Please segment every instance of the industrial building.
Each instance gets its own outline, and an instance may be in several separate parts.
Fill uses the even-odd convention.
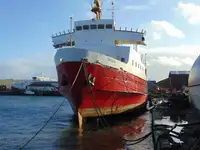
[[[165,79],[158,82],[157,83],[158,86],[165,89],[173,89],[180,90],[182,87],[187,86],[188,86],[188,82],[189,74],[191,72],[187,71],[170,71],[169,74],[168,78]]]

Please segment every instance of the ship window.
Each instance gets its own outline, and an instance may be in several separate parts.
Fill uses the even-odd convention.
[[[125,62],[125,58],[121,58],[121,61],[124,62]]]
[[[97,29],[97,25],[90,25],[90,29]]]
[[[132,60],[132,65],[134,65],[134,60]]]
[[[112,24],[106,24],[106,29],[112,29]]]
[[[104,29],[104,24],[99,24],[98,27],[98,29]]]
[[[89,29],[89,25],[84,25],[83,28],[83,30],[88,30]]]
[[[135,62],[135,67],[137,67],[137,62]]]
[[[82,30],[82,26],[76,26],[76,29],[77,31]]]

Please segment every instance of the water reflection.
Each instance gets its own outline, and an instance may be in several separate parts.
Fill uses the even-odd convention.
[[[123,142],[122,137],[130,139],[133,139],[138,138],[144,135],[148,132],[149,132],[149,119],[150,117],[148,113],[141,115],[142,114],[138,114],[134,113],[136,114],[123,115],[111,117],[106,118],[108,125],[109,123],[109,127],[105,128],[97,128],[96,120],[87,120],[83,127],[84,129],[81,134],[77,127],[76,122],[72,121],[71,124],[70,128],[64,129],[61,136],[60,143],[60,149],[63,150],[115,150],[122,149],[124,148],[126,143]],[[146,143],[147,147],[151,147],[150,145]],[[141,150],[145,150],[145,148],[140,148]]]

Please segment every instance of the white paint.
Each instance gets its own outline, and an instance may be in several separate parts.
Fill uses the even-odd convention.
[[[132,31],[128,30],[126,32],[124,28],[124,30],[114,30],[115,23],[114,22],[112,19],[102,19],[100,20],[92,20],[76,21],[74,27],[76,30],[76,26],[90,25],[94,24],[99,25],[97,24],[102,24],[107,25],[105,24],[110,24],[114,27],[111,29],[96,29],[82,30],[78,30],[80,31],[75,30],[72,35],[72,39],[75,40],[75,44],[77,48],[86,48],[88,44],[89,46],[93,45],[96,47],[103,46],[101,45],[113,46],[115,40],[123,40],[138,41],[136,42],[142,41],[142,38],[144,33],[140,32]],[[52,37],[54,45],[56,45],[68,42],[70,41],[70,35],[69,33],[67,34],[62,34],[58,36]]]
[[[198,108],[200,111],[200,56],[199,56],[194,63],[190,72],[188,84],[189,88],[189,95],[190,99],[197,109]]]
[[[125,63],[111,57],[95,52],[89,51],[84,49],[72,48],[63,48],[58,50],[54,58],[56,66],[60,65],[62,62],[60,62],[61,57],[64,63],[65,62],[69,62],[74,61],[78,62],[82,60],[81,59],[85,58],[88,59],[88,62],[93,63],[99,63],[105,66],[106,66],[118,69],[123,68],[123,70],[124,70],[131,73],[132,74],[138,76],[143,79],[146,80],[146,77],[144,67],[145,69],[144,63],[143,65],[139,56],[135,51],[135,55],[131,57],[136,59],[133,60],[137,62],[143,67],[143,70],[142,70],[134,65],[132,65],[132,61],[128,61],[128,63]]]
[[[21,90],[32,90],[47,91],[54,91],[55,89],[51,87],[53,86],[54,87],[58,88],[58,82],[54,81],[51,79],[47,77],[41,76],[36,76],[31,79],[33,80],[25,80],[17,82],[13,82],[11,86],[11,87]],[[32,87],[31,84],[35,82],[40,83],[41,83],[41,86],[36,86]],[[50,83],[52,86],[47,87],[44,87],[43,85],[44,81],[46,83]]]
[[[188,122],[187,121],[183,121],[183,120],[180,122],[176,122],[176,123],[172,121],[171,121],[169,116],[166,116],[165,118],[164,116],[162,120],[155,120],[154,123],[158,125],[167,125],[171,126],[171,128],[168,128],[170,131],[172,127],[173,128],[174,125],[176,124],[180,125],[181,124],[188,124]],[[175,128],[171,131],[173,131],[177,133],[181,133],[181,132],[183,128],[184,127],[179,127],[179,126]],[[170,137],[174,140],[174,142],[178,143],[182,143],[184,142],[179,139],[174,137]],[[176,135],[174,133],[170,132],[170,135]]]
[[[76,42],[74,47],[63,47],[58,49],[56,54],[54,58],[56,66],[57,66],[64,62],[79,61],[84,58],[88,59],[89,63],[99,63],[106,66],[118,69],[122,68],[126,71],[139,77],[146,80],[145,69],[145,59],[144,55],[140,55],[133,47],[133,43],[132,46],[128,45],[124,46],[125,45],[115,45],[115,40],[123,40],[130,41],[136,43],[140,42],[141,44],[145,43],[142,40],[144,32],[115,30],[114,28],[115,24],[113,19],[102,19],[100,20],[92,20],[76,21],[74,27],[79,26],[99,24],[110,24],[114,27],[111,29],[97,29],[81,30],[77,30],[73,31],[72,40]],[[53,41],[54,45],[63,44],[69,42],[70,38],[70,34],[65,34],[53,37]],[[124,58],[124,62],[121,61],[122,58]]]
[[[29,95],[34,95],[35,93],[35,92],[28,90],[27,89],[24,93],[24,94]]]

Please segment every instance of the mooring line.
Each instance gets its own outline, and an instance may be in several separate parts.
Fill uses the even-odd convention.
[[[44,128],[52,119],[61,107],[65,101],[65,99],[63,99],[63,100],[59,106],[56,110],[45,123],[40,129],[40,130],[37,131],[34,136],[33,136],[24,144],[18,149],[21,150],[23,149],[35,138]]]

